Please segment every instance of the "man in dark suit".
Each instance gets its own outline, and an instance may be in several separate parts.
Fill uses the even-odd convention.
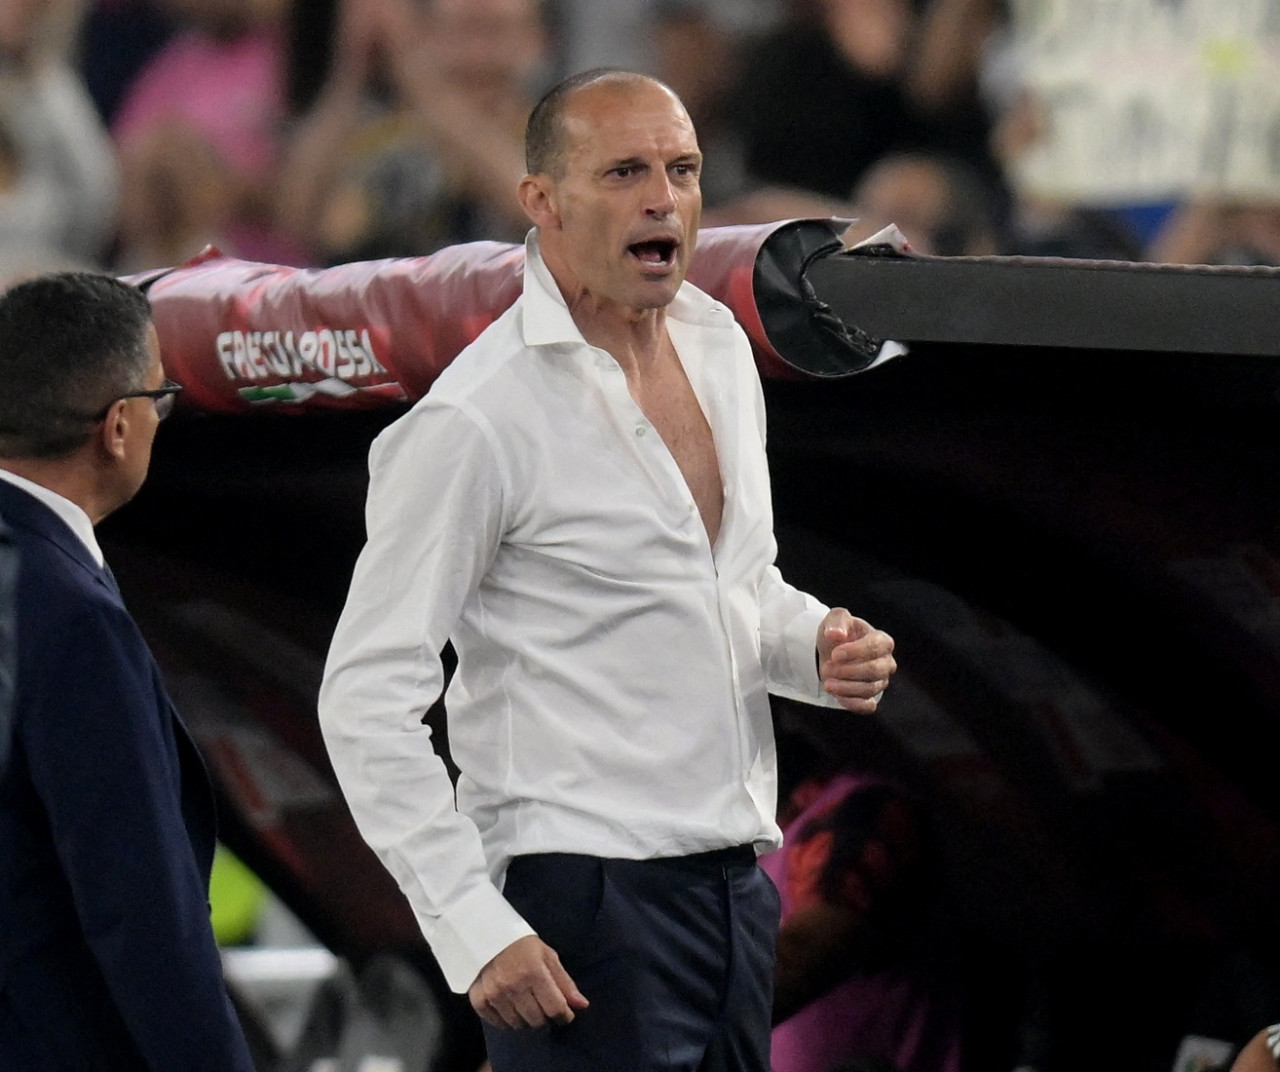
[[[9,765],[0,776],[0,1069],[10,1072],[149,1070],[252,1072],[252,1059],[227,994],[208,914],[207,888],[215,844],[214,803],[206,770],[160,679],[158,670],[103,561],[92,527],[134,495],[146,477],[155,430],[180,388],[165,381],[147,300],[137,289],[105,276],[61,272],[20,283],[0,298],[0,509],[20,557],[16,591],[16,658]]]

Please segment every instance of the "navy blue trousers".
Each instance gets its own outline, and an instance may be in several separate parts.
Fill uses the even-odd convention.
[[[745,847],[691,856],[638,861],[554,853],[516,857],[509,868],[503,893],[546,943],[553,948],[590,1005],[569,1024],[530,1030],[483,1028],[494,1072],[769,1072],[773,966],[780,905],[776,887],[755,862],[754,849]]]

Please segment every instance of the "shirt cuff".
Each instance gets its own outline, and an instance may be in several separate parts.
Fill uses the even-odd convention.
[[[536,933],[492,884],[484,883],[474,887],[438,919],[430,937],[432,951],[452,992],[461,994],[467,991],[485,965],[512,942]]]
[[[820,706],[839,707],[838,701],[823,690],[821,680],[818,674],[817,645],[818,628],[829,611],[825,606],[818,605],[805,610],[798,614],[787,625],[784,634],[784,643],[791,666],[791,672],[799,693],[795,698]]]

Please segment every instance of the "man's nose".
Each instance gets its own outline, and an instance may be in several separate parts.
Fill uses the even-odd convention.
[[[664,169],[655,169],[646,188],[646,201],[645,210],[647,214],[661,218],[665,218],[675,210],[677,202],[674,189],[669,176]]]

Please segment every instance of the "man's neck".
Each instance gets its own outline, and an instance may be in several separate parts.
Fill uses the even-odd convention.
[[[95,486],[79,466],[67,459],[48,461],[37,459],[22,459],[0,458],[0,468],[52,492],[73,503],[86,513],[94,527],[111,512],[111,508],[105,507],[95,493]]]
[[[633,382],[644,379],[647,373],[671,351],[666,321],[668,307],[664,305],[639,308],[625,305],[592,293],[586,283],[564,261],[555,243],[543,239],[538,243],[541,259],[566,305],[575,325],[587,343],[609,353]]]
[[[570,304],[570,312],[576,325],[588,343],[609,353],[629,377],[643,377],[665,351],[668,346],[665,309],[620,310],[616,307],[596,307],[588,300]]]

